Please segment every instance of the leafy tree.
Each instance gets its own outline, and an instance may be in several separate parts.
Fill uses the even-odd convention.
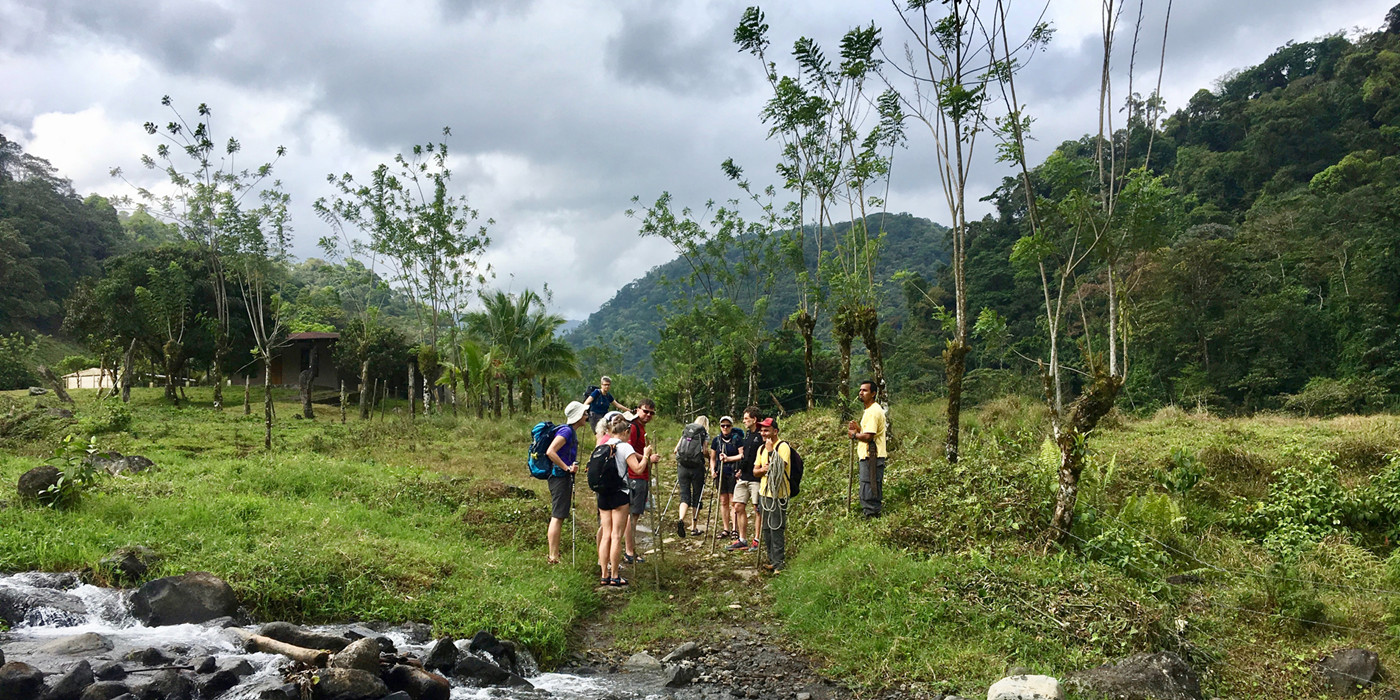
[[[138,308],[145,318],[147,326],[163,332],[165,340],[161,347],[166,378],[165,393],[167,400],[178,406],[179,397],[176,391],[177,377],[182,371],[185,359],[183,344],[191,303],[191,285],[189,274],[173,260],[163,269],[147,268],[148,286],[136,287],[133,291]]]
[[[215,309],[212,321],[215,343],[211,372],[216,408],[222,407],[223,364],[231,348],[232,309],[228,292],[232,275],[227,259],[229,255],[247,251],[252,233],[248,229],[251,220],[247,210],[258,208],[255,204],[265,190],[260,189],[271,174],[273,166],[286,150],[278,146],[273,159],[252,169],[240,167],[238,159],[243,146],[236,138],[230,137],[221,144],[217,143],[210,108],[204,103],[199,104],[193,124],[176,108],[168,95],[160,103],[171,113],[171,119],[163,128],[150,121],[144,125],[145,133],[161,138],[154,156],[144,155],[141,163],[148,169],[161,170],[174,188],[172,193],[160,194],[141,187],[135,188],[140,207],[178,226],[184,238],[196,244],[206,258],[214,293]],[[126,182],[122,169],[117,166],[110,173]],[[249,268],[245,260],[242,278],[246,281]]]
[[[32,370],[33,354],[36,347],[35,343],[25,338],[22,334],[16,332],[6,336],[0,335],[0,390],[18,389],[37,384],[38,380]]]

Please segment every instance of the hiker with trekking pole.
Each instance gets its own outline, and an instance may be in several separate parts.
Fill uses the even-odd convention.
[[[760,422],[758,427],[765,441],[755,458],[754,474],[761,478],[759,489],[759,509],[762,514],[761,528],[763,548],[768,562],[762,568],[775,574],[785,567],[786,530],[789,500],[799,493],[803,467],[802,459],[795,448],[788,442],[779,439],[780,428],[776,419],[769,417]]]
[[[678,520],[676,526],[677,537],[683,538],[687,536],[686,516],[689,508],[691,519],[689,534],[699,536],[698,522],[706,469],[710,453],[708,417],[701,415],[685,427],[674,449],[677,465],[677,488],[679,492]]]
[[[734,515],[732,511],[732,504],[736,481],[736,467],[743,458],[744,450],[744,431],[733,429],[733,419],[729,416],[723,416],[720,420],[720,434],[715,436],[711,443],[712,465],[710,477],[715,483],[719,503],[718,512],[713,516],[720,519],[720,531],[715,535],[716,539],[723,538],[738,537],[738,531],[734,528]]]
[[[876,401],[876,388],[873,381],[865,380],[860,384],[859,397],[865,408],[860,421],[851,421],[848,425],[848,437],[855,443],[859,459],[860,499],[863,515],[866,519],[879,518],[882,512],[883,475],[886,467],[887,451],[886,440],[888,419],[884,409]]]
[[[638,452],[627,441],[632,424],[619,414],[606,423],[610,439],[603,445],[595,448],[588,463],[588,480],[590,489],[595,492],[600,516],[600,527],[598,553],[601,586],[626,587],[630,582],[622,576],[620,567],[623,561],[623,541],[632,517],[628,474],[653,461],[654,456],[649,446]]]
[[[564,424],[556,427],[546,422],[536,426],[535,437],[537,441],[552,434],[544,453],[547,463],[547,478],[551,505],[551,517],[547,534],[549,564],[560,564],[560,544],[563,520],[568,519],[574,532],[572,549],[576,550],[576,526],[572,526],[573,520],[572,504],[574,479],[577,469],[578,438],[577,433],[586,423],[586,405],[576,401],[568,404],[565,410]],[[536,470],[536,460],[532,457],[530,464],[532,475]]]
[[[758,406],[748,406],[742,416],[746,430],[741,453],[736,470],[736,483],[732,498],[733,518],[736,540],[725,548],[730,551],[746,551],[758,548],[758,528],[761,522],[758,510],[758,488],[760,479],[753,472],[754,460],[764,441],[757,428],[761,415]],[[754,504],[754,529],[749,533],[747,509],[748,504]]]
[[[645,453],[650,457],[641,461],[635,466],[629,462],[627,466],[628,487],[630,498],[630,510],[624,536],[625,549],[623,559],[630,564],[644,562],[644,558],[635,549],[635,535],[637,524],[646,511],[651,489],[651,466],[660,461],[660,456],[647,449],[646,425],[655,417],[656,408],[653,400],[644,397],[639,403],[636,411],[624,413],[622,417],[630,423],[626,440],[638,455]]]

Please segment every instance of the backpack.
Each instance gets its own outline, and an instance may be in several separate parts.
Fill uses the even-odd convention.
[[[704,467],[704,451],[708,436],[707,431],[698,424],[693,423],[686,426],[682,434],[680,443],[677,452],[677,461],[679,465],[689,468]]]
[[[536,424],[531,431],[531,442],[527,456],[527,465],[533,477],[539,479],[548,479],[553,473],[555,465],[550,461],[546,453],[559,427],[547,420]]]
[[[625,486],[622,478],[618,473],[616,458],[616,444],[605,444],[596,447],[592,453],[587,464],[586,469],[589,488],[595,492],[606,493],[622,490]]]
[[[804,460],[795,447],[789,441],[788,444],[792,460],[789,465],[789,475],[790,497],[795,497],[799,495],[801,482],[803,477],[804,469]]]
[[[590,385],[586,390],[583,396],[580,400],[583,401],[587,401],[588,398],[593,395],[595,391],[599,391],[600,387],[596,385]]]

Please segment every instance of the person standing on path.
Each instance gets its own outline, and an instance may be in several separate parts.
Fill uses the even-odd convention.
[[[583,403],[588,407],[588,421],[590,428],[596,432],[598,424],[615,405],[621,412],[628,412],[629,408],[616,401],[610,392],[611,388],[611,378],[603,375],[600,379],[600,386],[595,388],[586,395]]]
[[[757,406],[748,406],[742,416],[746,430],[740,461],[738,465],[736,484],[732,500],[734,521],[738,539],[726,548],[732,551],[744,551],[758,546],[757,537],[757,529],[761,524],[761,516],[758,510],[758,490],[760,478],[754,475],[755,458],[764,441],[759,431],[760,411]],[[747,527],[748,521],[747,512],[748,504],[754,504],[755,524],[752,541],[748,537]]]
[[[874,381],[866,380],[860,384],[859,397],[865,408],[859,423],[851,421],[848,426],[848,436],[857,443],[857,453],[859,461],[860,500],[864,518],[878,518],[882,513],[883,477],[887,458],[886,438],[887,430],[887,417],[885,411],[877,402]]]
[[[737,530],[730,532],[734,524],[734,516],[732,512],[732,498],[736,484],[736,466],[743,459],[744,449],[743,444],[744,432],[733,430],[733,419],[729,416],[723,416],[720,421],[721,433],[713,438],[711,444],[712,461],[710,475],[710,480],[718,482],[719,492],[719,512],[722,530],[717,536],[727,538],[733,536],[738,537]]]
[[[754,474],[762,478],[759,487],[759,511],[761,515],[762,542],[765,548],[768,561],[763,568],[773,572],[781,571],[785,565],[785,536],[788,502],[791,495],[790,483],[792,455],[791,446],[785,441],[779,441],[779,424],[770,416],[758,424],[765,443],[760,447],[754,463]]]
[[[700,415],[691,423],[686,425],[673,451],[676,458],[679,500],[678,517],[676,528],[677,536],[683,538],[687,535],[686,517],[688,508],[692,519],[690,534],[699,535],[698,521],[707,465],[710,458],[709,422],[706,416]]]
[[[551,517],[547,534],[549,564],[560,564],[560,542],[562,534],[562,523],[570,517],[574,479],[577,470],[578,432],[585,423],[586,406],[577,400],[566,405],[564,424],[555,430],[554,436],[545,453],[552,466],[548,481],[551,503]]]
[[[635,552],[635,533],[637,524],[646,511],[650,490],[651,466],[660,460],[660,455],[652,453],[648,448],[645,426],[655,417],[655,402],[648,398],[643,398],[639,403],[638,410],[634,413],[624,413],[623,418],[629,421],[630,425],[626,441],[638,455],[645,453],[648,457],[635,466],[629,461],[627,471],[628,486],[630,497],[630,513],[625,534],[625,548],[624,559],[629,563],[637,563],[645,560]]]
[[[601,585],[626,586],[629,582],[621,576],[621,563],[623,559],[623,542],[629,523],[630,495],[627,490],[627,476],[629,472],[649,461],[653,456],[649,447],[640,452],[635,451],[627,441],[631,425],[623,416],[619,415],[611,419],[607,425],[611,440],[606,444],[615,449],[613,464],[607,466],[617,468],[617,487],[597,492],[597,504],[600,515],[600,532],[598,552]]]

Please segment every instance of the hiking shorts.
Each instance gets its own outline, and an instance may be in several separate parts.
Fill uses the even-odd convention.
[[[679,466],[677,470],[680,501],[695,509],[699,509],[704,483],[707,476],[707,471],[703,466],[693,467]]]
[[[601,492],[597,494],[597,506],[600,511],[613,511],[625,506],[629,505],[629,498],[627,492],[623,491],[612,491],[610,492]]]
[[[737,479],[734,474],[730,473],[731,474],[721,474],[719,495],[732,495],[734,492],[736,487]]]
[[[645,513],[650,489],[650,484],[649,480],[633,479],[628,478],[628,484],[630,495],[630,514],[634,516],[640,516]]]
[[[736,503],[745,504],[757,504],[758,500],[758,494],[760,482],[756,481],[750,481],[738,480],[734,486],[732,501]]]
[[[552,476],[548,478],[548,487],[550,492],[551,514],[552,519],[567,520],[570,513],[572,494],[572,477],[564,475]]]

